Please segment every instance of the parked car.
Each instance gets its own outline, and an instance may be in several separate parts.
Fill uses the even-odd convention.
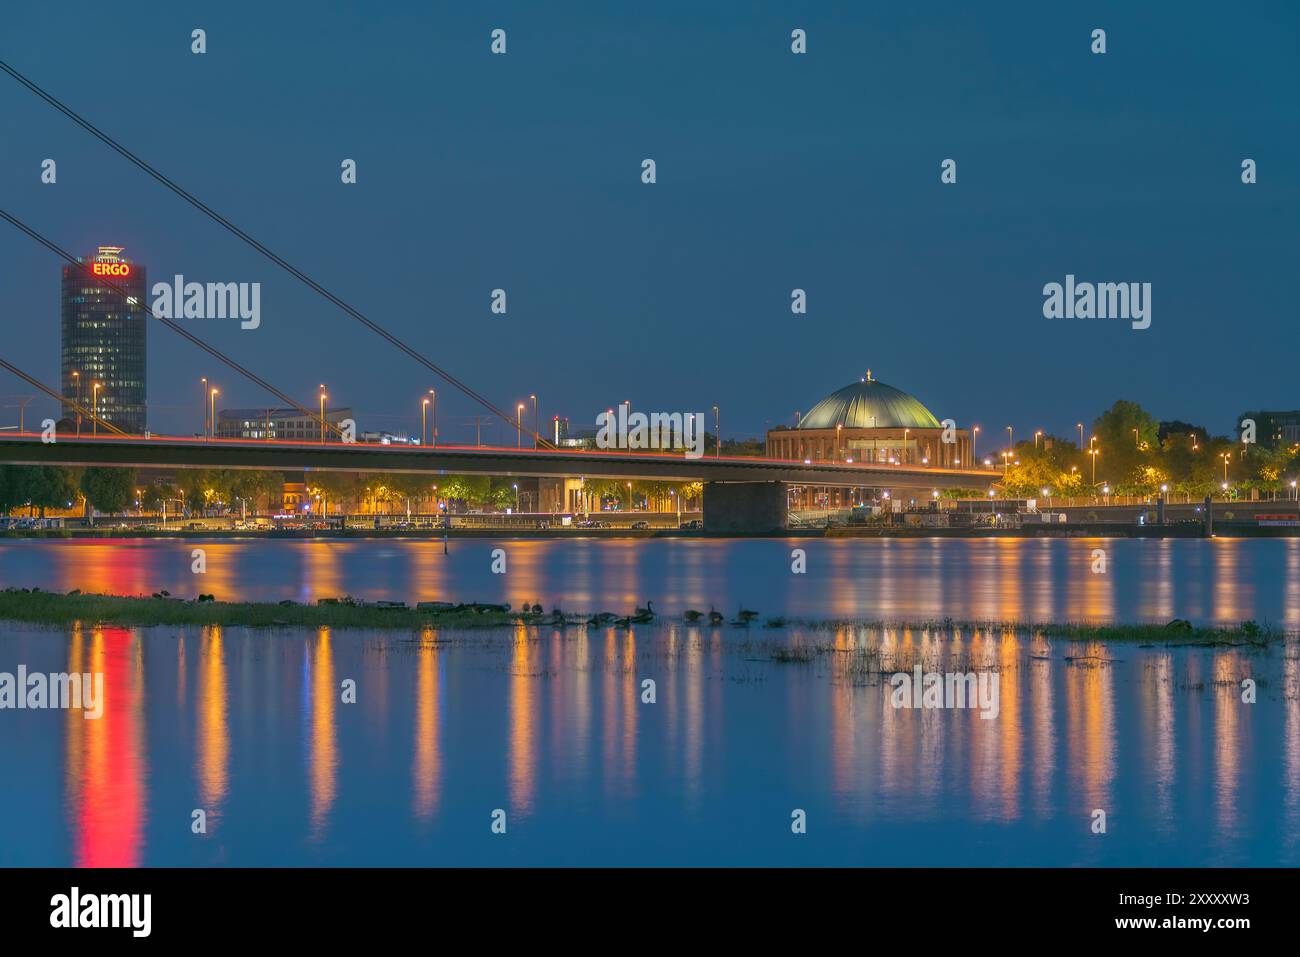
[[[686,530],[702,530],[704,526],[701,520],[691,520],[682,524],[679,528]]]
[[[647,521],[641,520],[632,523],[630,527],[634,530],[641,530],[648,529],[649,525]]]

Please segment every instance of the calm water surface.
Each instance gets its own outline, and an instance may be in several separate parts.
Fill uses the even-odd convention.
[[[398,540],[231,541],[227,540],[0,541],[0,585],[147,595],[162,589],[187,598],[207,591],[222,600],[299,600],[350,594],[367,599],[537,602],[580,612],[607,610],[625,614],[648,599],[666,615],[714,606],[730,616],[742,605],[769,614],[839,620],[1160,621],[1179,616],[1199,622],[1236,623],[1249,617],[1300,630],[1300,539],[1117,540],[1097,539],[798,539],[730,540],[682,539],[458,540],[444,556],[442,541]],[[191,550],[204,548],[208,573],[198,577],[191,572]],[[807,574],[791,574],[791,551],[798,547],[807,553]],[[505,550],[507,574],[492,574],[492,551]],[[1106,552],[1107,573],[1093,574],[1094,551]]]
[[[97,722],[76,712],[0,710],[0,865],[441,864],[1300,864],[1300,648],[1293,641],[1260,651],[1044,643],[1003,633],[860,628],[717,629],[666,622],[632,629],[521,629],[468,633],[82,627],[51,629],[0,623],[0,671],[103,671],[108,706]],[[224,597],[498,598],[620,611],[650,596],[663,611],[743,603],[770,613],[876,618],[1255,618],[1294,625],[1297,549],[1291,541],[677,541],[647,542],[508,542],[507,576],[490,575],[490,543],[429,542],[208,544],[207,590]],[[0,549],[0,585],[192,594],[188,543],[6,542]],[[986,721],[975,711],[894,709],[885,675],[919,664],[928,671],[992,670],[999,678],[999,716]],[[790,548],[808,550],[809,574],[789,575]],[[1094,547],[1110,554],[1108,575],[1088,571]],[[208,811],[208,834],[191,834],[193,809]],[[1242,704],[1240,681],[1257,681],[1258,703]],[[807,812],[807,835],[790,833],[793,809]],[[1107,834],[1090,832],[1093,810],[1107,811]],[[490,833],[493,810],[506,811],[507,834]],[[357,704],[340,700],[344,680],[356,681]],[[655,703],[642,703],[643,680],[655,680]]]

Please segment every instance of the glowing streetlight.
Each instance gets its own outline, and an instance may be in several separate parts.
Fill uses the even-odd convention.
[[[530,394],[530,399],[532,403],[534,418],[534,445],[535,451],[538,447],[539,436],[538,429],[538,415],[537,396],[534,394]]]
[[[215,427],[215,399],[220,390],[214,387],[210,389],[209,398],[209,406],[211,427],[212,437],[215,437],[216,428]]]
[[[102,384],[96,381],[93,385],[92,416],[93,423],[92,428],[92,434],[97,434],[98,413],[97,396]]]
[[[422,433],[421,445],[427,445],[427,413],[430,400],[428,397],[423,397],[421,405]]]
[[[519,403],[517,406],[517,448],[522,448],[522,414],[524,407],[524,403]]]
[[[321,420],[320,433],[320,440],[323,445],[326,440],[325,432],[326,426],[326,401],[328,397],[323,384],[320,384],[320,416]]]
[[[976,424],[972,430],[972,453],[971,457],[973,461],[978,461],[976,454],[976,444],[980,427]]]
[[[1077,423],[1077,427],[1079,431],[1079,448],[1082,449],[1084,442],[1084,435],[1083,431],[1084,427],[1082,423]]]
[[[1228,466],[1231,455],[1230,451],[1220,454],[1224,461],[1224,487],[1226,490],[1228,477]]]
[[[1038,449],[1038,439],[1044,434],[1040,429],[1034,433],[1035,444],[1035,448]]]
[[[206,377],[201,377],[201,402],[204,419],[204,436],[205,440],[210,437],[209,421],[208,417],[209,413],[208,381]]]
[[[716,457],[720,457],[721,442],[720,419],[720,411],[718,405],[711,407],[715,414],[716,450]]]
[[[432,415],[432,446],[436,448],[438,436],[436,393],[436,389],[430,389],[429,392]]]

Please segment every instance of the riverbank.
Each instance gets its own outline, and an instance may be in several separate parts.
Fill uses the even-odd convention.
[[[547,540],[692,538],[715,539],[778,538],[1135,538],[1152,539],[1205,537],[1201,524],[1183,523],[1164,525],[1097,522],[1091,523],[1022,526],[1018,528],[937,528],[918,526],[866,526],[798,527],[774,531],[740,532],[714,532],[696,529],[635,529],[625,528],[591,529],[454,528],[448,533],[441,530],[403,529],[330,529],[269,532],[265,531],[222,529],[177,529],[144,531],[116,528],[25,530],[0,532],[0,543],[8,539],[60,540],[205,539],[256,541],[302,540],[466,540],[543,539]],[[1300,538],[1300,525],[1264,525],[1218,521],[1214,527],[1214,538]]]
[[[1234,645],[1264,647],[1283,638],[1283,632],[1248,620],[1235,627],[1198,627],[1180,619],[1166,624],[982,622],[882,622],[761,618],[712,624],[704,616],[693,623],[664,616],[636,619],[511,609],[509,604],[428,602],[413,608],[397,602],[365,602],[348,597],[323,599],[313,606],[294,602],[222,602],[206,598],[189,600],[162,593],[149,597],[47,592],[36,589],[7,588],[0,593],[0,620],[48,625],[93,624],[154,626],[160,625],[237,626],[259,628],[352,628],[421,631],[431,628],[465,629],[528,626],[554,630],[615,627],[632,628],[678,623],[706,629],[722,626],[775,632],[796,625],[822,631],[848,627],[869,627],[921,631],[1017,633],[1059,640],[1169,645]]]

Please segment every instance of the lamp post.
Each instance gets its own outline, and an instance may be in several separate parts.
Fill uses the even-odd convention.
[[[427,445],[427,414],[429,403],[429,398],[423,397],[421,405],[421,417],[422,423],[421,446]]]
[[[1225,489],[1228,479],[1228,465],[1231,455],[1230,451],[1220,454],[1224,461],[1224,475]]]
[[[1135,449],[1140,449],[1139,433],[1138,429],[1134,428],[1133,430],[1135,437]]]
[[[79,437],[82,420],[82,414],[81,407],[82,401],[80,373],[74,370],[71,374],[74,380],[74,384],[76,388],[76,400],[78,407],[77,412],[76,429],[76,433]]]
[[[837,462],[841,458],[842,452],[842,423],[836,423],[836,445],[834,458]]]
[[[517,515],[520,511],[519,504],[519,491],[517,483],[513,483],[512,486],[515,492],[516,500],[515,511]]]
[[[320,384],[320,416],[321,420],[320,431],[320,440],[323,445],[326,440],[325,431],[325,427],[326,404],[327,396],[324,385]]]
[[[1099,453],[1099,450],[1095,448],[1090,448],[1089,454],[1092,458],[1092,484],[1096,486],[1096,457]]]
[[[633,503],[632,498],[632,484],[630,481],[626,483],[628,490],[628,511],[631,512]]]
[[[980,431],[980,426],[974,425],[972,431],[972,451],[971,455],[972,463],[978,465],[978,458],[976,454],[976,446],[978,435]]]
[[[215,438],[216,429],[215,426],[215,399],[220,390],[214,387],[210,389],[209,398],[209,405],[211,429],[212,437]]]
[[[524,403],[517,403],[517,448],[522,448],[522,412],[524,408]]]
[[[1038,440],[1043,434],[1041,430],[1037,430],[1034,435],[1035,441],[1035,449],[1039,448],[1038,447]]]
[[[537,396],[531,393],[530,398],[532,405],[534,416],[534,449],[538,449],[539,436],[538,407]]]
[[[716,453],[715,457],[720,457],[721,442],[720,419],[720,411],[718,406],[714,405],[712,408],[715,414],[716,448]]]
[[[209,430],[208,411],[209,406],[208,385],[208,381],[206,377],[201,377],[201,400],[204,422],[204,437],[206,441],[210,434]]]
[[[438,436],[437,410],[436,401],[436,389],[430,389],[429,392],[431,402],[432,420],[432,446],[436,448]]]
[[[98,410],[97,400],[98,392],[101,387],[101,383],[95,382],[93,386],[92,413],[92,434],[97,434]]]
[[[1084,443],[1083,424],[1081,423],[1077,423],[1077,427],[1079,431],[1079,447],[1081,451]]]

